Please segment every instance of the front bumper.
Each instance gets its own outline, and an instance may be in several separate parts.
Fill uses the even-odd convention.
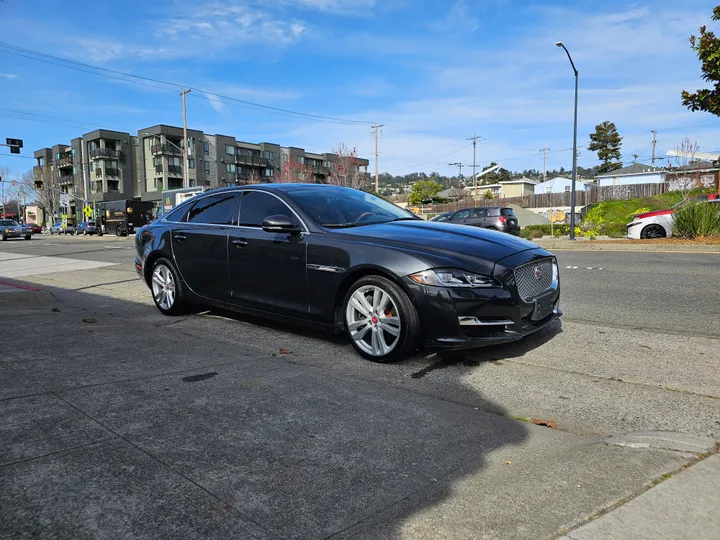
[[[516,341],[546,327],[562,315],[559,305],[560,291],[559,281],[543,292],[523,302],[515,285],[513,268],[545,258],[552,258],[551,254],[541,249],[517,254],[497,263],[493,276],[503,286],[495,288],[454,288],[423,286],[407,280],[420,317],[426,347],[430,349],[453,350],[470,349]]]
[[[143,263],[138,257],[134,257],[134,266],[137,273],[139,277],[145,281],[144,268]]]

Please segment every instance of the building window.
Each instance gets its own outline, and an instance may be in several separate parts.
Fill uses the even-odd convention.
[[[211,173],[210,172],[210,162],[206,160],[205,162],[204,160],[204,172],[207,174]]]
[[[188,161],[188,165],[189,169],[195,169],[195,159],[191,158],[189,158]]]
[[[266,168],[265,171],[264,176],[269,177],[273,177],[274,175],[274,170],[271,168]]]
[[[44,165],[44,158],[40,157],[42,158],[38,158],[38,165],[39,167],[43,167]]]
[[[91,161],[89,167],[90,171],[93,171],[94,169],[94,162]]]
[[[73,166],[73,174],[76,175],[77,175],[77,167],[75,166]]]
[[[203,145],[205,155],[209,155],[209,142],[205,141]]]
[[[76,155],[76,149],[74,146],[72,149],[72,153],[71,153],[74,158]]]
[[[96,146],[95,147],[95,142],[90,142],[89,145],[89,149],[91,152],[95,150]]]
[[[272,151],[265,151],[265,159],[270,160],[268,161],[273,161],[274,157],[274,155]]]
[[[571,188],[570,186],[565,186],[565,189],[564,187],[565,192],[570,192]]]
[[[225,145],[225,153],[228,155],[235,155],[236,151],[236,147],[233,145]]]
[[[60,155],[59,151],[56,155],[56,159],[58,160],[60,159]]]
[[[226,163],[225,165],[227,174],[228,173],[235,173],[236,171],[236,165],[233,163]]]
[[[306,161],[304,156],[298,156],[297,161],[301,164],[305,164]]]

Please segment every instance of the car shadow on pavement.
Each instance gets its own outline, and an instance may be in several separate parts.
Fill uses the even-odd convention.
[[[44,292],[23,291],[0,295],[0,312],[23,314],[25,332],[7,333],[6,355],[0,358],[0,507],[4,508],[0,536],[151,538],[402,538],[409,519],[416,521],[452,497],[455,484],[482,472],[492,454],[524,442],[529,436],[528,426],[505,416],[501,407],[476,393],[470,406],[377,381],[291,362],[289,358],[259,355],[256,348],[243,349],[238,343],[181,331],[175,319],[156,314],[148,305],[107,296],[105,309],[97,310],[97,296],[46,287]],[[224,316],[256,325],[332,341],[344,339],[222,312]],[[494,353],[519,355],[555,335],[548,330],[520,344],[493,348]],[[365,370],[384,370],[386,366],[366,363]]]

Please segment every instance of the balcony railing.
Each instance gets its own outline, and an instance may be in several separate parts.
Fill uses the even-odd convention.
[[[161,164],[157,164],[159,165],[155,165],[155,172],[161,174],[163,171],[163,165]]]
[[[119,177],[120,173],[119,169],[115,168],[105,168],[105,175],[108,176]]]
[[[267,167],[269,162],[266,158],[249,156],[241,155],[236,155],[236,163],[244,165],[263,167]]]
[[[168,168],[168,174],[171,175],[175,175],[182,176],[182,167],[177,165],[169,165]]]
[[[59,178],[59,184],[62,185],[69,184],[74,182],[74,176],[72,175],[60,175]]]
[[[69,157],[65,157],[57,160],[55,162],[56,166],[61,167],[69,167],[73,166],[73,158],[74,157],[70,156]]]
[[[176,147],[172,145],[164,144],[151,145],[151,154],[167,154],[180,155],[183,153],[181,149]]]
[[[123,153],[117,150],[105,148],[96,148],[90,151],[90,156],[96,158],[122,159]]]

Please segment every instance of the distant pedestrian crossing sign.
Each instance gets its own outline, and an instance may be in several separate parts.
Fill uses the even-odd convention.
[[[91,207],[87,206],[85,206],[83,210],[83,212],[86,218],[90,218],[91,214],[92,216],[92,211]]]

